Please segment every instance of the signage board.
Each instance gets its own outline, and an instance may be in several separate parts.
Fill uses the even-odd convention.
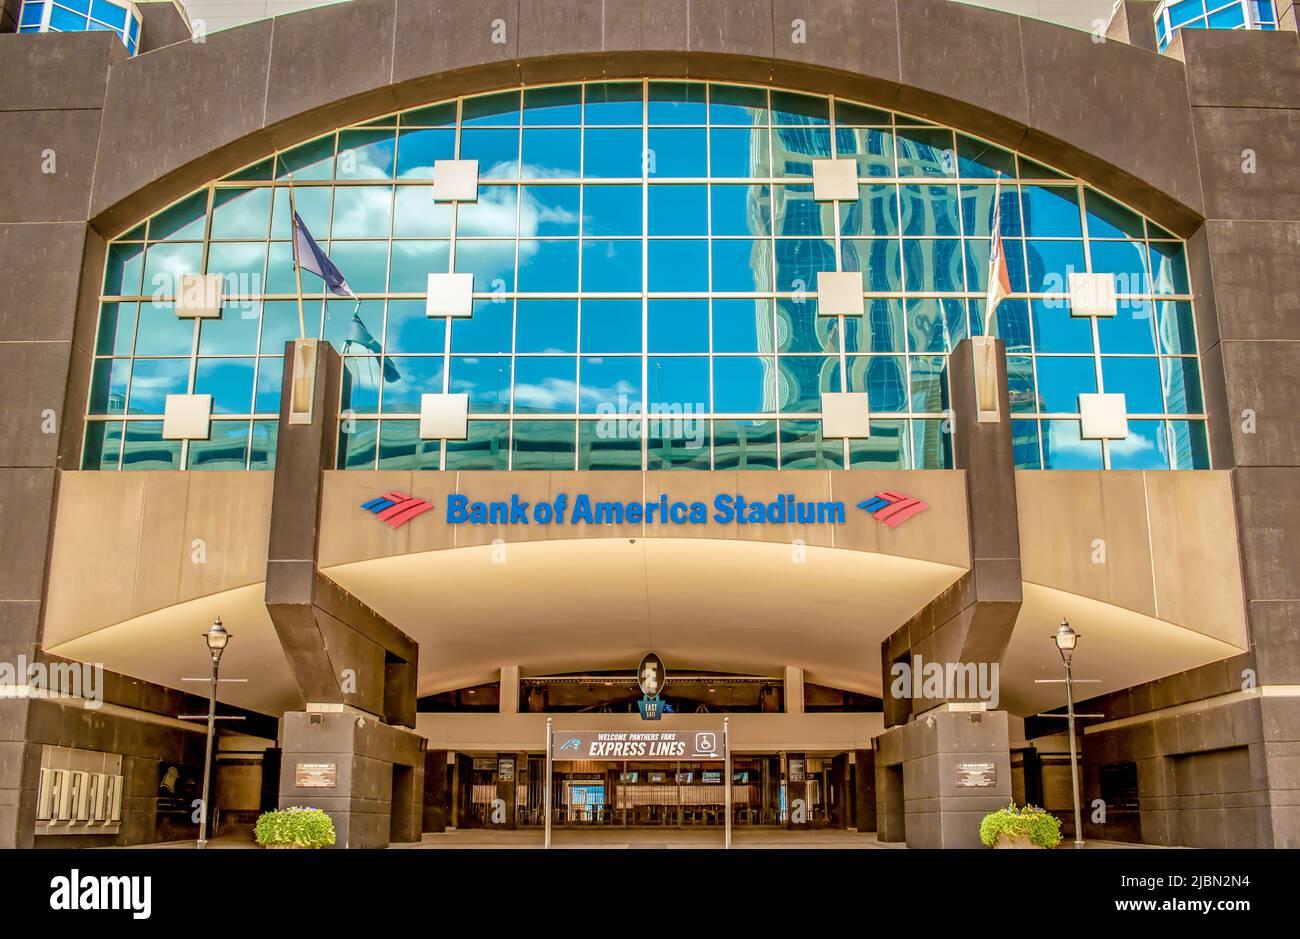
[[[707,730],[624,731],[555,731],[553,739],[553,760],[612,760],[671,761],[682,759],[698,761],[724,760],[722,726]]]
[[[792,783],[800,783],[805,782],[806,775],[805,766],[805,761],[802,759],[790,759],[788,763],[788,781]]]
[[[979,763],[957,763],[955,769],[955,785],[960,788],[976,788],[993,787],[997,785],[997,777],[996,764],[989,762]]]
[[[337,768],[335,763],[297,763],[295,767],[295,788],[334,788],[336,784]]]
[[[497,771],[498,781],[505,782],[514,781],[515,762],[514,758],[502,758],[498,760]]]

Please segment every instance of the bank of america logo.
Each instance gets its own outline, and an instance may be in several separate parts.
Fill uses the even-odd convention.
[[[362,508],[373,513],[391,528],[396,529],[417,516],[433,508],[432,504],[424,500],[412,497],[396,490],[362,504]]]
[[[858,508],[862,509],[890,528],[896,528],[909,519],[929,508],[928,504],[918,499],[896,492],[886,491],[858,504]]]

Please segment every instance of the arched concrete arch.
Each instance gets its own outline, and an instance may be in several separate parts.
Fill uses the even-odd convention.
[[[96,229],[110,237],[157,209],[247,162],[347,123],[457,95],[531,83],[650,75],[748,81],[832,93],[903,111],[969,131],[1075,174],[1185,236],[1197,227],[1204,209],[1196,166],[1184,157],[1195,150],[1184,65],[1175,60],[1057,25],[942,0],[827,0],[811,6],[790,0],[355,0],[217,32],[200,43],[177,43],[111,66],[89,214]]]

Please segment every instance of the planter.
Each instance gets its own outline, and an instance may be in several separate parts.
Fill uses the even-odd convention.
[[[997,842],[992,846],[996,849],[1043,849],[1041,846],[1034,844],[1028,833],[1015,833],[1003,832],[998,835]]]
[[[979,832],[980,840],[984,845],[1000,849],[1055,848],[1061,841],[1059,820],[1039,807],[1027,806],[1017,808],[1013,803],[987,815],[981,821]]]
[[[336,844],[336,835],[330,816],[318,809],[303,807],[292,807],[284,810],[262,813],[255,826],[255,840],[264,847],[276,849],[318,849]]]

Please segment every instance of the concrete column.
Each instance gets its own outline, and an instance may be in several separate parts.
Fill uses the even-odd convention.
[[[875,751],[867,749],[854,751],[854,789],[855,809],[854,816],[855,826],[859,832],[871,832],[877,830]]]
[[[511,665],[500,668],[499,691],[499,714],[518,714],[520,709],[520,699],[519,666]]]
[[[448,750],[429,750],[425,754],[423,817],[423,831],[438,833],[445,831],[450,822],[451,792],[448,770]]]
[[[1105,33],[1107,39],[1121,42],[1154,52],[1158,48],[1154,22],[1155,13],[1159,5],[1159,0],[1120,0],[1113,11]]]
[[[804,714],[804,672],[802,668],[795,666],[786,666],[784,672],[784,709],[786,714]]]

